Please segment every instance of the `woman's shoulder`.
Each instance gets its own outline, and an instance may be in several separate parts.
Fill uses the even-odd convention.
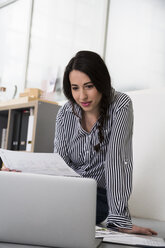
[[[122,108],[127,107],[131,104],[132,104],[131,98],[125,93],[116,91],[114,93],[114,98],[112,103],[113,109],[114,107],[117,111],[121,109]]]
[[[72,110],[72,105],[70,101],[68,101],[62,106],[61,107],[59,111],[62,112],[67,112]]]
[[[67,118],[69,120],[77,118],[80,118],[81,116],[81,111],[80,107],[76,104],[74,104],[69,101],[67,101],[59,110],[57,115],[57,119]]]
[[[70,117],[75,118],[81,118],[81,110],[80,106],[79,106],[75,103],[70,103],[72,102],[68,101],[59,109],[58,114],[58,115]]]
[[[57,118],[61,118],[67,116],[71,111],[72,113],[72,106],[70,102],[68,100],[63,106],[62,105],[58,111]]]

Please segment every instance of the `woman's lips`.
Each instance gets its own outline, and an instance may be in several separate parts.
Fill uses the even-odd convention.
[[[87,107],[92,103],[90,102],[81,102],[81,104],[83,107]]]

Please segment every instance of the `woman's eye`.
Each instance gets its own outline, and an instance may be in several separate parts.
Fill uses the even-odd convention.
[[[78,90],[78,87],[72,87],[72,90]]]
[[[89,85],[85,86],[89,89],[93,88],[95,86],[91,84],[92,85]]]

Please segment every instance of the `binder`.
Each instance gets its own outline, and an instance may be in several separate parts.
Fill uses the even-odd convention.
[[[28,123],[30,112],[29,110],[23,110],[21,114],[21,120],[20,133],[19,146],[19,150],[26,150],[27,137]]]
[[[12,139],[11,150],[19,150],[19,144],[20,134],[21,118],[21,112],[19,111],[15,111],[14,115],[13,132]]]
[[[3,128],[2,130],[1,143],[1,147],[0,148],[5,149],[6,147],[6,138],[7,132],[7,128]]]
[[[26,151],[29,151],[30,153],[32,146],[33,131],[34,117],[34,110],[32,107],[30,110],[30,115],[28,121],[28,125],[27,136]]]

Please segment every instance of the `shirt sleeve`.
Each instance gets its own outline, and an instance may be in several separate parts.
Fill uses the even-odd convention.
[[[133,158],[132,151],[132,141],[133,119],[133,114],[132,103],[129,97],[126,102],[117,108],[113,118],[113,123],[111,129],[111,134],[106,157],[105,166],[105,172],[107,192],[107,197],[109,208],[109,212],[107,220],[107,226],[112,227],[116,227],[132,229],[132,224],[131,219],[128,207],[128,202],[132,189],[132,162]]]
[[[59,154],[69,166],[70,164],[70,159],[68,155],[68,144],[66,136],[66,130],[64,125],[65,123],[64,117],[65,118],[62,108],[61,108],[58,113],[57,115],[56,122],[55,136],[54,143],[54,152]]]

